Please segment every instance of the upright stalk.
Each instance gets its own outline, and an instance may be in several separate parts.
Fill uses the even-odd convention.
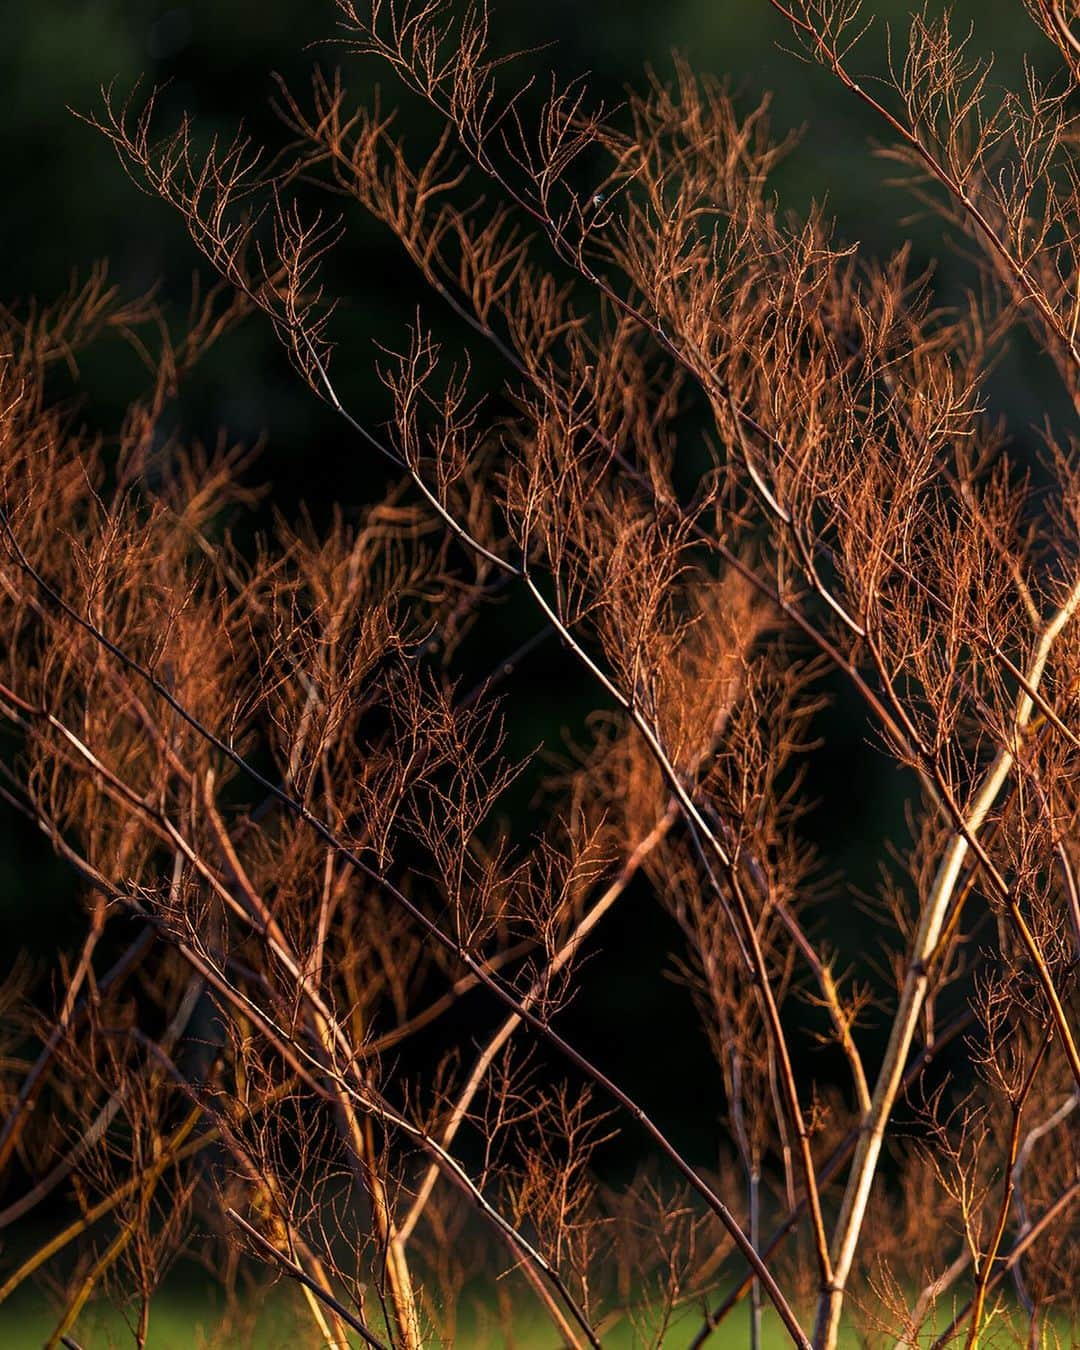
[[[969,849],[968,838],[978,834],[1012,771],[1021,736],[1036,706],[1028,687],[1036,692],[1054,643],[1080,604],[1080,580],[1044,629],[1026,673],[1026,686],[1018,699],[1011,744],[998,752],[985,777],[961,829],[954,832],[942,858],[918,926],[899,1003],[868,1111],[864,1119],[833,1240],[833,1279],[819,1300],[813,1343],[822,1350],[835,1350],[846,1287],[857,1249],[886,1128],[902,1081],[904,1069],[927,991],[930,960],[936,948]]]

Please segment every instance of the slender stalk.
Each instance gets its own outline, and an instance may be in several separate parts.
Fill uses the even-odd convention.
[[[1015,1267],[1025,1253],[1073,1204],[1080,1196],[1080,1179],[1070,1185],[1015,1242],[987,1282],[987,1292],[992,1292]],[[933,1342],[927,1350],[943,1350],[971,1314],[973,1300],[968,1300],[945,1329]]]
[[[677,804],[673,802],[651,831],[638,843],[625,860],[618,875],[574,927],[573,931],[535,980],[522,1001],[524,1009],[531,1009],[541,996],[550,979],[563,970],[580,948],[585,939],[618,900],[649,854],[669,831],[678,814]],[[456,1097],[440,1138],[441,1147],[449,1148],[466,1117],[470,1106],[499,1053],[522,1023],[521,1015],[513,1012],[491,1037],[477,1058],[466,1082]],[[402,1242],[407,1241],[424,1211],[439,1173],[438,1168],[432,1163],[421,1181],[410,1209],[400,1226],[399,1235]]]
[[[41,1051],[25,1077],[13,1104],[0,1127],[0,1171],[5,1167],[17,1143],[25,1123],[36,1102],[36,1093],[65,1035],[79,1026],[91,1008],[92,1000],[85,995],[76,1002],[65,1025],[58,1023],[54,1025]],[[121,981],[141,960],[154,939],[153,928],[146,926],[109,969],[95,981],[95,987],[99,998]],[[0,1227],[5,1226],[5,1211],[0,1214]]]
[[[1012,1118],[1007,1155],[1007,1171],[996,1224],[989,1248],[981,1255],[974,1296],[972,1302],[971,1325],[964,1350],[977,1350],[990,1277],[1005,1233],[1016,1185],[1016,1165],[1021,1146],[1021,1125],[1025,1108],[1037,1075],[1051,1042],[1054,1023],[1050,1023],[1012,1107]]]
[[[1025,688],[1018,701],[1013,722],[1013,744],[999,751],[985,776],[959,829],[949,841],[923,908],[907,966],[907,972],[868,1114],[864,1119],[833,1239],[834,1280],[819,1302],[814,1335],[814,1345],[833,1350],[837,1340],[846,1284],[855,1256],[887,1124],[898,1094],[905,1064],[928,987],[929,965],[965,863],[971,837],[978,835],[1012,771],[1021,736],[1032,715],[1035,703]],[[1045,627],[1026,672],[1026,684],[1037,690],[1055,641],[1080,606],[1080,582],[1076,583],[1059,609]]]
[[[318,1300],[332,1310],[334,1314],[359,1334],[364,1341],[375,1350],[388,1350],[385,1344],[374,1335],[362,1320],[353,1313],[317,1281],[307,1274],[299,1264],[279,1249],[232,1208],[227,1208],[225,1214],[245,1235],[262,1254],[282,1268],[288,1276],[302,1285]]]
[[[51,1238],[21,1264],[0,1286],[0,1303],[4,1302],[27,1278],[65,1247],[120,1204],[144,1184],[144,1176],[138,1176],[125,1183],[72,1223]],[[214,1134],[205,1132],[185,1146],[185,1142],[202,1114],[201,1107],[190,1113],[164,1144],[157,1165],[163,1170],[173,1163],[193,1154],[212,1142]]]

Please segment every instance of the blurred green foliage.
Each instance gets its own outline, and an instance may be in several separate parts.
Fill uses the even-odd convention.
[[[227,1340],[211,1338],[221,1307],[196,1290],[165,1290],[154,1303],[146,1350],[232,1350]],[[282,1284],[258,1303],[251,1328],[251,1350],[285,1350],[318,1343],[303,1302],[294,1291]],[[0,1313],[0,1341],[6,1350],[38,1350],[55,1326],[46,1309],[25,1303]],[[129,1330],[121,1313],[103,1306],[91,1306],[79,1322],[86,1350],[107,1350],[132,1344]],[[505,1343],[500,1327],[489,1320],[488,1309],[469,1307],[467,1297],[456,1343],[461,1346],[494,1347]],[[552,1350],[551,1324],[530,1310],[514,1319],[514,1350]],[[734,1313],[708,1342],[712,1350],[743,1350],[748,1341],[748,1310],[745,1306]],[[645,1332],[652,1322],[646,1315],[638,1326],[622,1321],[603,1337],[606,1350],[629,1350],[646,1342]],[[672,1320],[663,1344],[683,1348],[701,1324],[701,1310],[691,1306],[680,1311]],[[791,1342],[770,1309],[763,1316],[762,1350],[780,1350]],[[854,1337],[841,1336],[840,1350],[855,1350]]]

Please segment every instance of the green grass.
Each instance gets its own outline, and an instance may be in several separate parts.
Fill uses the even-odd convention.
[[[237,1350],[238,1338],[214,1338],[222,1305],[204,1290],[192,1288],[189,1294],[177,1289],[168,1290],[154,1300],[147,1350]],[[280,1285],[253,1300],[249,1310],[255,1324],[250,1344],[255,1350],[324,1350],[302,1300],[291,1286]],[[513,1345],[514,1350],[559,1350],[551,1326],[532,1310],[514,1323],[513,1340],[507,1340],[492,1318],[481,1315],[462,1316],[454,1350]],[[58,1315],[44,1296],[36,1297],[26,1292],[0,1307],[0,1347],[4,1350],[40,1350],[55,1328]],[[135,1342],[121,1314],[100,1304],[85,1310],[72,1333],[83,1350],[121,1350]],[[749,1344],[747,1308],[738,1308],[708,1343],[711,1350],[746,1350]],[[692,1308],[681,1311],[663,1344],[683,1350],[700,1323],[700,1310]],[[605,1350],[637,1350],[645,1341],[625,1320],[602,1338]],[[762,1350],[781,1350],[791,1344],[775,1316],[767,1309],[763,1321]],[[987,1348],[1016,1344],[1001,1321],[993,1318],[983,1341]],[[1058,1328],[1061,1345],[1077,1344],[1066,1326]],[[857,1342],[853,1334],[841,1337],[841,1350],[855,1350]]]
[[[217,1320],[217,1308],[204,1296],[193,1290],[190,1298],[174,1292],[154,1299],[147,1350],[196,1350],[213,1344],[225,1350],[226,1342],[210,1339]],[[291,1291],[280,1287],[261,1299],[252,1344],[255,1350],[283,1350],[287,1347],[322,1347],[309,1319]],[[45,1302],[24,1297],[0,1309],[0,1345],[5,1350],[40,1350],[55,1327],[57,1316]],[[84,1312],[73,1333],[84,1350],[103,1350],[133,1345],[133,1338],[121,1315],[111,1309],[96,1307]],[[557,1350],[557,1341],[548,1323],[531,1314],[515,1323],[513,1344],[517,1350]],[[497,1347],[510,1344],[493,1323],[485,1327],[486,1318],[463,1318],[455,1345],[463,1350],[476,1344]],[[708,1343],[713,1350],[745,1350],[749,1343],[747,1312],[740,1308]],[[701,1319],[697,1309],[682,1312],[665,1343],[674,1347],[685,1347]],[[643,1341],[625,1321],[602,1338],[606,1350],[635,1350]],[[791,1344],[774,1317],[766,1313],[764,1320],[763,1350],[778,1350]],[[853,1348],[854,1340],[843,1344]]]
[[[225,1341],[212,1339],[222,1309],[196,1290],[188,1297],[173,1292],[153,1300],[147,1344],[150,1350],[196,1350],[213,1345],[225,1348]],[[292,1299],[276,1291],[260,1302],[252,1344],[260,1350],[279,1350],[316,1344],[310,1333],[310,1322],[302,1321]],[[57,1326],[58,1314],[43,1297],[35,1302],[23,1297],[17,1304],[0,1307],[0,1345],[5,1350],[40,1350]],[[84,1350],[102,1350],[134,1346],[134,1338],[122,1314],[113,1309],[98,1305],[85,1310],[71,1333]]]

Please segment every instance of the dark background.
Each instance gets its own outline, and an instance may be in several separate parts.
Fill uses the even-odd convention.
[[[52,299],[98,258],[110,258],[112,278],[125,293],[137,294],[156,281],[182,315],[198,258],[170,208],[135,189],[104,139],[70,113],[100,108],[99,86],[113,81],[120,97],[141,78],[145,87],[169,80],[162,102],[164,122],[186,108],[203,129],[231,134],[241,118],[257,138],[281,136],[268,104],[276,70],[302,86],[315,59],[330,67],[343,59],[350,87],[362,98],[385,73],[319,42],[336,35],[336,12],[330,0],[206,0],[182,6],[39,1],[34,4],[0,3],[0,183],[0,300]],[[869,153],[880,128],[826,73],[781,49],[791,39],[767,0],[549,0],[496,7],[492,34],[500,49],[549,46],[524,58],[529,70],[569,77],[589,71],[596,96],[613,101],[651,65],[664,76],[677,48],[701,71],[727,76],[749,105],[771,89],[776,132],[804,127],[804,142],[778,174],[775,186],[793,210],[825,198],[843,237],[880,256],[913,237],[913,269],[939,255],[942,296],[955,296],[970,277],[948,252],[932,221],[905,223],[914,203],[885,184],[891,169]],[[683,1137],[702,1160],[715,1156],[719,1087],[682,994],[657,978],[656,952],[673,938],[642,897],[605,934],[566,1029],[643,1099],[683,1121]],[[364,447],[351,443],[292,375],[267,325],[255,317],[215,350],[186,391],[180,414],[185,432],[210,438],[223,425],[233,440],[267,439],[257,473],[288,515],[302,499],[318,513],[332,500],[358,505],[369,496],[377,471]],[[825,869],[846,874],[832,901],[850,952],[865,961],[866,929],[851,888],[872,889],[884,839],[901,833],[904,784],[870,743],[863,716],[839,692],[819,725],[827,747],[817,755],[810,790],[821,800],[806,829],[822,849]],[[375,423],[386,413],[373,373],[374,340],[398,342],[424,295],[393,240],[350,208],[350,286],[345,311],[354,349],[337,357],[336,371],[349,398]],[[44,964],[81,929],[74,886],[20,822],[0,815],[0,949],[27,946]],[[955,5],[957,26],[977,20],[975,49],[996,53],[996,79],[1013,82],[1026,53],[1047,69],[1055,58],[1016,0]],[[512,749],[559,742],[574,673],[546,650],[521,674]],[[1035,354],[1023,350],[1001,370],[993,392],[1021,440],[1055,395]],[[111,350],[86,370],[88,417],[114,421],[138,385],[139,371],[129,353]],[[852,63],[864,72],[882,69],[887,20],[903,45],[908,4],[875,0],[864,7],[879,19]],[[490,1024],[489,1008],[462,1012],[478,1026]],[[686,1091],[669,1094],[672,1067]],[[507,616],[507,647],[518,633]],[[387,106],[399,95],[387,85]]]

